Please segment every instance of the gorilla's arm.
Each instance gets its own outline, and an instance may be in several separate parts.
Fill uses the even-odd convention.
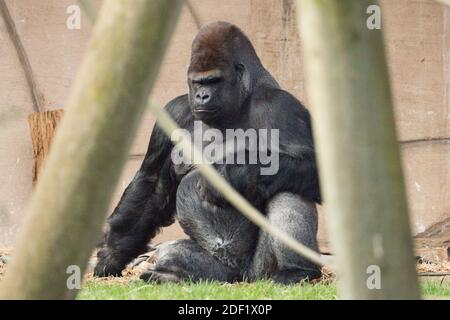
[[[312,131],[310,115],[308,111],[296,98],[286,91],[274,89],[270,91],[266,91],[264,98],[272,102],[270,105],[259,100],[258,113],[261,114],[261,119],[265,119],[267,128],[280,129],[280,160],[279,171],[273,176],[260,176],[259,183],[263,185],[270,197],[272,197],[280,192],[292,192],[300,195],[307,200],[315,202],[320,204],[322,201],[315,150]]]
[[[172,143],[159,126],[155,125],[144,161],[133,179],[126,189],[113,213],[108,220],[108,226],[98,254],[98,262],[94,272],[96,276],[119,275],[128,262],[140,254],[146,251],[148,242],[156,235],[160,227],[169,225],[174,222],[176,189],[178,183],[173,170],[170,154],[173,147]],[[166,110],[179,122],[186,118],[183,111],[188,111],[186,97],[182,96],[175,99],[166,106]]]
[[[306,200],[321,203],[321,197],[317,167],[309,113],[297,99],[285,91],[277,89],[266,89],[256,93],[252,99],[249,112],[248,121],[249,128],[262,129],[279,129],[280,133],[279,147],[280,151],[279,158],[279,171],[273,175],[261,175],[261,165],[216,165],[216,169],[230,182],[232,186],[256,206],[263,208],[266,200],[281,192],[291,192],[303,196]],[[226,204],[226,200],[210,185],[205,180],[202,186],[204,195],[212,202],[222,206]]]

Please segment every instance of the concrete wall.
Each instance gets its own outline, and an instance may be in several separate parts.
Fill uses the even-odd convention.
[[[393,88],[395,93],[396,115],[412,216],[414,232],[421,233],[450,216],[450,114],[449,103],[450,63],[450,10],[430,0],[381,1]],[[33,161],[27,121],[27,117],[33,110],[25,79],[13,47],[7,35],[2,20],[0,23],[0,244],[12,244],[25,213],[25,206],[31,194],[31,170]],[[70,30],[66,27],[67,7],[77,2],[74,0],[6,0],[29,56],[46,109],[63,108],[67,96],[90,35],[91,29],[87,20],[83,17],[81,30]],[[236,24],[248,34],[263,62],[279,81],[282,86],[307,103],[301,55],[301,44],[296,27],[293,0],[231,0],[227,1],[211,0],[191,0],[203,23],[218,20],[226,20]],[[198,30],[188,10],[184,9],[164,61],[158,81],[151,98],[162,106],[172,98],[186,92],[185,76],[188,63],[191,41]],[[148,111],[144,116],[111,207],[115,204],[142,161],[154,121]],[[175,225],[166,229],[156,241],[176,238],[182,236],[179,227]],[[324,214],[321,214],[320,240],[326,239],[326,231],[323,224]]]

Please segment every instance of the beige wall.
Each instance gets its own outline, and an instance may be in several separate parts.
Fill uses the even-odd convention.
[[[423,232],[432,225],[450,216],[450,113],[448,97],[450,49],[450,11],[430,0],[382,1],[384,23],[393,87],[395,91],[396,114],[409,196],[415,232]],[[25,80],[13,47],[0,20],[0,244],[7,244],[13,241],[25,213],[24,208],[31,192],[32,153],[26,117],[33,110]],[[91,32],[90,24],[83,18],[81,30],[68,30],[65,23],[68,16],[65,9],[76,0],[7,0],[8,4],[29,57],[46,109],[63,108],[66,98]],[[218,20],[226,20],[236,24],[246,32],[254,44],[263,62],[285,88],[306,102],[301,54],[301,42],[296,31],[295,16],[291,0],[227,0],[191,0],[203,23]],[[172,98],[186,92],[185,76],[191,42],[197,30],[193,20],[188,11],[184,9],[162,67],[160,76],[151,98],[162,106]],[[144,117],[117,190],[113,206],[142,161],[154,121],[148,111]],[[179,237],[181,233],[177,226],[171,226],[157,240]],[[320,238],[326,238],[322,222]]]

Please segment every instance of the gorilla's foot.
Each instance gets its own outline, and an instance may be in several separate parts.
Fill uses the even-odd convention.
[[[275,273],[270,277],[274,282],[287,285],[292,284],[298,283],[302,281],[311,281],[317,279],[321,277],[321,270],[304,270],[298,269],[296,270],[285,270],[279,271]]]
[[[176,282],[188,280],[192,281],[211,280],[226,282],[231,282],[239,279],[239,270],[233,269],[223,264],[217,259],[207,252],[192,240],[177,240],[160,244],[152,254],[151,259],[154,265],[143,272],[140,278],[146,281],[167,282]]]
[[[186,278],[178,275],[172,272],[158,271],[157,271],[153,269],[148,269],[140,275],[140,279],[141,279],[147,282],[154,282],[158,283],[175,282],[173,283],[184,281],[182,280],[187,280]]]

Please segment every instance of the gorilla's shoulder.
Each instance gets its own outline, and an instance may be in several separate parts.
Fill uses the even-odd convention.
[[[250,110],[250,114],[259,118],[268,118],[269,122],[282,123],[289,123],[295,121],[301,120],[309,123],[309,112],[297,98],[285,90],[277,88],[263,88],[256,89],[252,96]]]
[[[189,95],[185,94],[177,97],[168,102],[165,107],[165,110],[170,113],[177,111],[185,111],[189,110],[189,105],[188,96]]]
[[[263,87],[256,89],[252,97],[252,104],[256,107],[266,107],[280,111],[282,111],[277,108],[282,108],[287,111],[292,108],[293,110],[298,109],[303,110],[305,108],[301,102],[297,98],[287,91],[279,88],[267,87]]]
[[[190,121],[193,117],[191,113],[187,94],[176,97],[172,100],[168,102],[164,109],[168,112],[175,121],[182,127]]]

